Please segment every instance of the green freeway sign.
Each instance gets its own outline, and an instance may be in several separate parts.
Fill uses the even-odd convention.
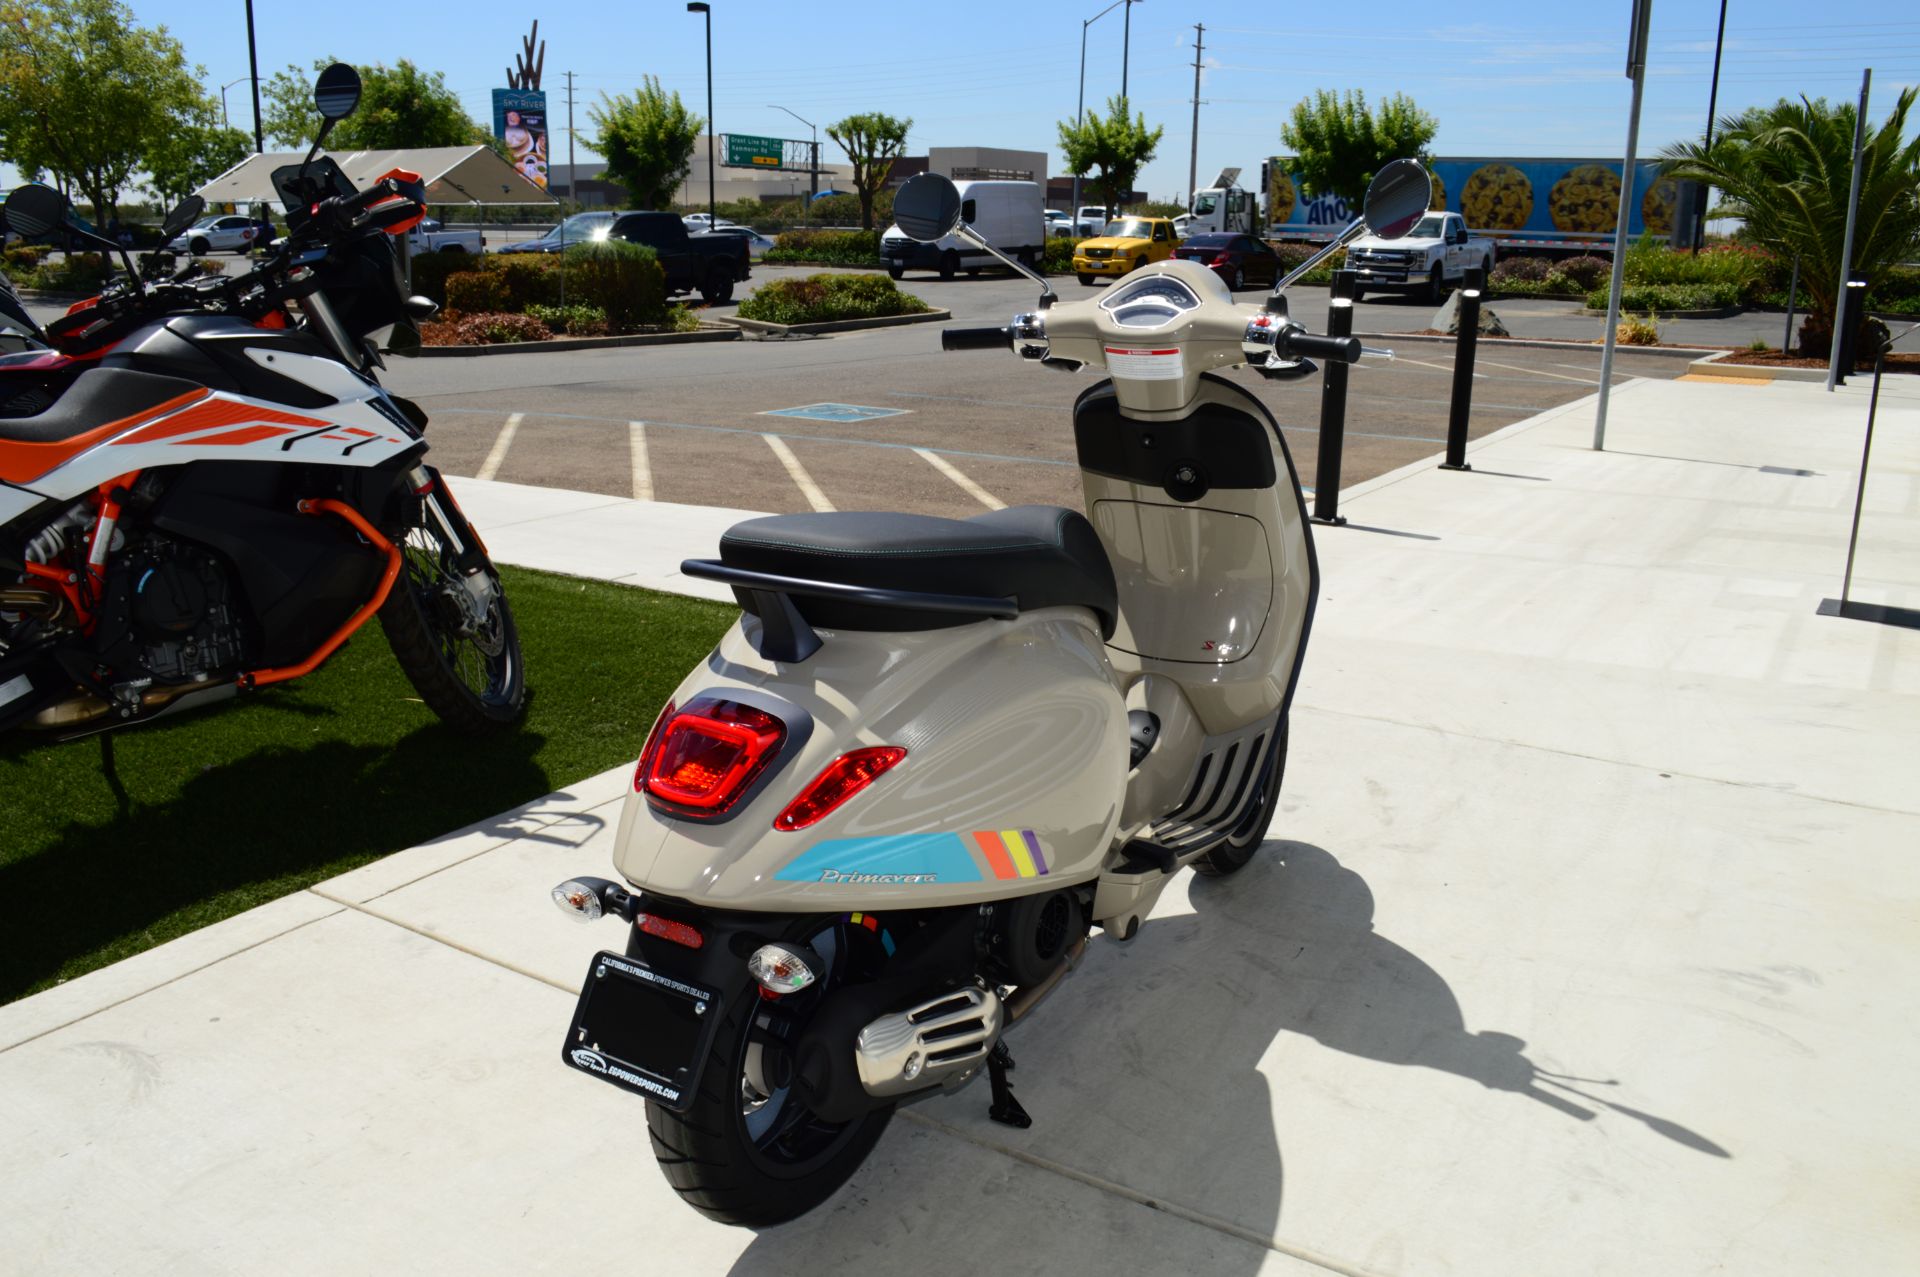
[[[782,168],[784,150],[783,140],[778,138],[731,134],[726,136],[726,164],[732,166],[766,168]]]

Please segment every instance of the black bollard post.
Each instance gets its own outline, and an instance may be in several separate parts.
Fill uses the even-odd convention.
[[[1340,360],[1329,360],[1323,369],[1323,390],[1312,521],[1337,526],[1347,521],[1337,513],[1343,447],[1349,366]],[[1342,338],[1352,336],[1355,278],[1354,270],[1343,269],[1335,271],[1331,288],[1326,336]]]
[[[1853,276],[1847,281],[1843,295],[1844,299],[1837,321],[1840,335],[1835,360],[1837,366],[1833,380],[1835,386],[1844,384],[1848,375],[1853,372],[1857,354],[1857,341],[1865,310],[1864,301],[1867,286],[1865,280]]]
[[[1476,267],[1465,270],[1457,312],[1457,341],[1451,395],[1445,459],[1439,468],[1466,472],[1472,469],[1465,458],[1471,407],[1473,370],[1477,348],[1478,323],[1484,282],[1481,269]]]

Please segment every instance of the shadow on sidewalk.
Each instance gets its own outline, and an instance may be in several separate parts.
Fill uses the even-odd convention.
[[[1013,1080],[1036,1125],[1024,1134],[988,1123],[985,1084],[924,1107],[926,1117],[977,1142],[1123,1187],[1212,1231],[1170,1225],[1217,1248],[1187,1271],[1252,1272],[1268,1254],[1243,1240],[1278,1236],[1285,1171],[1273,1118],[1288,1105],[1269,1091],[1292,1085],[1286,1072],[1262,1073],[1260,1063],[1289,1032],[1368,1061],[1443,1071],[1584,1123],[1615,1114],[1696,1152],[1723,1159],[1732,1154],[1688,1127],[1599,1095],[1619,1082],[1551,1073],[1527,1058],[1525,1041],[1503,1031],[1470,1029],[1459,1001],[1435,968],[1374,930],[1374,899],[1364,880],[1318,846],[1269,841],[1262,856],[1236,877],[1191,883],[1192,914],[1157,918],[1130,947],[1095,944],[1087,963],[1009,1043],[1020,1063]],[[869,1167],[813,1216],[760,1233],[732,1270],[736,1275],[840,1271],[851,1265],[924,1263],[927,1243],[961,1242],[991,1212],[992,1254],[1018,1253],[1017,1238],[1031,1237],[1042,1256],[1060,1253],[1058,1214],[1082,1188],[1044,1168],[1027,1170],[1007,1161],[992,1183],[957,1169],[978,1159],[953,1155],[955,1135],[897,1121],[876,1153],[886,1167]],[[1139,1269],[1140,1206],[1109,1195],[1100,1199],[1107,1230],[1085,1219],[1073,1231],[1082,1269]],[[1372,1113],[1308,1080],[1321,1107],[1350,1112],[1355,1141],[1396,1141]],[[1028,1185],[1025,1200],[1008,1190],[1016,1175]]]

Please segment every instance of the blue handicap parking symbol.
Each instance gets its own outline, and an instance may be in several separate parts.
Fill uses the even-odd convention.
[[[760,414],[832,422],[855,422],[899,415],[907,415],[910,410],[893,409],[840,403],[818,403],[785,409],[765,411]]]

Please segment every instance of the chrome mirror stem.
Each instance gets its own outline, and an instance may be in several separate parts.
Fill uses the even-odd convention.
[[[957,237],[989,253],[1003,264],[1040,285],[1042,290],[1040,305],[1041,310],[1049,309],[1058,299],[1047,278],[1004,253],[964,223],[960,223],[952,233]]]
[[[1282,278],[1275,284],[1272,295],[1277,297],[1283,290],[1327,258],[1367,231],[1367,225],[1363,217],[1356,218],[1332,241]]]

